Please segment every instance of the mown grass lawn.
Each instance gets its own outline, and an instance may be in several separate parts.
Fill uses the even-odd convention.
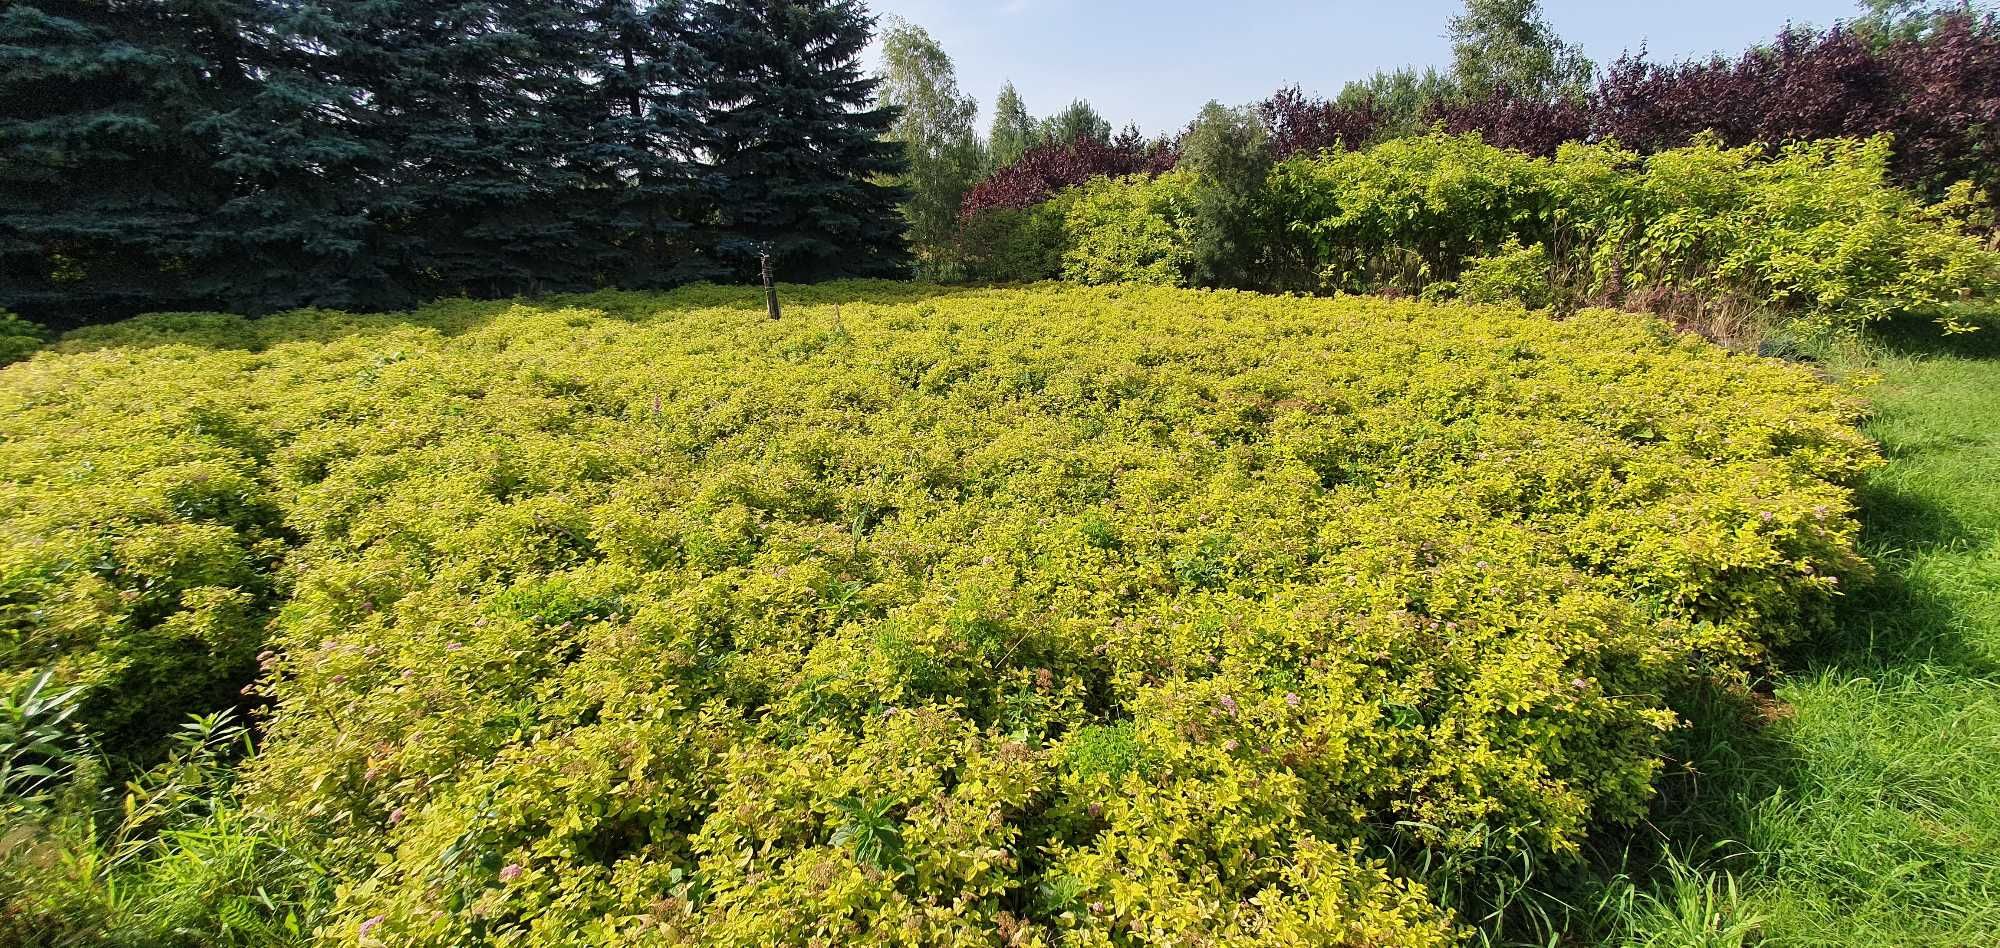
[[[1880,376],[1871,428],[1889,462],[1871,477],[1862,495],[1866,547],[1881,571],[1877,583],[1852,591],[1839,632],[1794,655],[1770,702],[1756,709],[1771,722],[1756,728],[1725,712],[1690,735],[1692,771],[1675,779],[1659,829],[1708,873],[1673,873],[1626,912],[1640,944],[1685,944],[1989,946],[2000,944],[2000,541],[2000,339],[1991,331],[1948,340],[1914,326],[1888,334],[1868,367]]]

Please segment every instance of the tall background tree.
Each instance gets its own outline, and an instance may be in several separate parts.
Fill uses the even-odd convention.
[[[903,144],[908,169],[897,179],[908,194],[902,208],[919,274],[931,277],[953,276],[948,253],[965,193],[978,180],[985,165],[984,149],[974,130],[978,103],[960,91],[952,60],[926,31],[898,18],[889,20],[883,38],[883,58],[879,104],[896,111],[897,117],[888,137]]]
[[[1950,17],[1993,12],[1989,3],[1971,3],[1967,0],[1861,0],[1859,7],[1863,13],[1850,24],[1854,29],[1881,42],[1897,39],[1915,39],[1934,29]]]
[[[309,47],[325,49],[335,82],[360,94],[339,104],[386,154],[369,200],[381,231],[378,250],[402,276],[413,298],[452,293],[489,297],[593,286],[606,248],[590,207],[581,201],[603,156],[592,141],[604,103],[591,89],[604,40],[582,4],[573,0],[507,0],[439,5],[421,0],[313,0],[322,15],[298,38]]]
[[[1453,75],[1462,94],[1476,100],[1500,90],[1535,99],[1580,98],[1588,93],[1594,67],[1578,45],[1565,43],[1544,16],[1538,0],[1467,0],[1464,13],[1451,19],[1448,34],[1454,53]]]
[[[223,104],[201,128],[208,151],[183,156],[190,162],[206,161],[232,183],[225,201],[193,226],[198,245],[191,277],[200,299],[227,308],[257,313],[302,306],[387,306],[411,303],[417,298],[385,252],[375,197],[392,166],[390,143],[354,107],[364,93],[336,68],[335,51],[308,41],[326,33],[329,10],[316,3],[260,3],[251,8],[239,29],[248,37],[258,79],[250,93]]]
[[[1066,146],[1081,140],[1087,140],[1101,144],[1110,142],[1112,135],[1112,124],[1085,99],[1077,99],[1068,106],[1043,121],[1041,125],[1041,139],[1043,143]]]
[[[1197,285],[1245,288],[1259,286],[1257,269],[1269,235],[1264,195],[1272,161],[1268,133],[1258,112],[1250,109],[1231,109],[1212,101],[1204,107],[1181,142],[1179,167],[1196,175],[1190,218],[1193,271],[1190,275]]]
[[[1429,66],[1421,70],[1406,67],[1388,71],[1379,71],[1367,79],[1346,83],[1334,101],[1336,105],[1350,109],[1372,111],[1376,117],[1375,139],[1420,134],[1428,128],[1424,115],[1432,103],[1455,97],[1459,88],[1450,75]]]
[[[991,170],[1012,165],[1039,139],[1039,129],[1013,84],[1009,81],[1005,84],[996,98],[994,119],[988,137],[987,156]]]
[[[690,0],[596,0],[592,14],[599,28],[602,81],[597,86],[596,122],[586,146],[597,155],[587,187],[602,206],[601,226],[610,233],[599,275],[603,282],[627,288],[655,288],[723,275],[698,242],[698,225],[712,213],[714,182],[701,161],[702,118],[709,99],[701,81],[708,64],[696,47],[695,35],[702,25],[702,15]]]

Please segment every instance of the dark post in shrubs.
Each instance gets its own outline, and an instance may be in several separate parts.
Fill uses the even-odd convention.
[[[770,319],[777,320],[781,318],[781,309],[773,279],[771,245],[767,243],[760,247],[761,280],[765,291],[767,309]]]

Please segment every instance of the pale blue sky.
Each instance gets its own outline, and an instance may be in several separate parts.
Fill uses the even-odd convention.
[[[1461,0],[1318,0],[869,0],[876,13],[901,15],[928,30],[955,60],[963,89],[981,102],[980,128],[990,122],[992,101],[1004,80],[1012,79],[1033,114],[1047,115],[1077,97],[1087,98],[1116,125],[1135,120],[1150,134],[1180,128],[1210,98],[1234,105],[1259,100],[1281,86],[1296,83],[1322,94],[1335,94],[1345,81],[1401,65],[1449,65],[1449,44],[1442,38],[1448,19],[1462,8]],[[1560,32],[1602,63],[1644,44],[1658,57],[1738,51],[1776,34],[1788,22],[1826,25],[1855,14],[1854,0],[1543,0],[1547,16]]]

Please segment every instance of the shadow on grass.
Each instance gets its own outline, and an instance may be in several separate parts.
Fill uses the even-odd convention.
[[[1870,331],[1877,345],[1893,355],[1927,358],[1950,357],[1972,360],[2000,360],[2000,307],[1995,307],[1970,319],[1977,328],[1973,332],[1945,333],[1934,320],[1915,317],[1904,317],[1880,323]]]
[[[215,313],[152,313],[117,322],[72,329],[47,348],[60,353],[82,353],[117,348],[152,348],[178,344],[216,350],[260,351],[283,344],[301,342],[322,343],[387,334],[406,329],[431,330],[448,337],[476,331],[521,305],[541,310],[581,309],[597,311],[614,320],[639,323],[683,313],[721,311],[761,318],[767,305],[762,287],[698,284],[665,291],[605,291],[498,300],[444,299],[405,312],[361,313],[306,309],[255,317]],[[831,305],[903,305],[978,292],[987,288],[875,280],[852,280],[810,285],[779,285],[780,305],[794,310]]]
[[[1964,636],[1968,616],[1951,595],[1910,571],[1910,550],[1941,545],[1978,549],[1990,543],[1933,501],[1888,485],[1870,484],[1859,493],[1864,522],[1863,544],[1878,568],[1876,578],[1852,591],[1841,603],[1828,630],[1777,655],[1775,665],[1793,678],[1826,673],[1842,679],[1884,679],[1920,669],[1970,677],[2000,677],[2000,664]],[[1685,696],[1679,705],[1690,723],[1671,753],[1669,770],[1662,779],[1652,822],[1661,839],[1680,842],[1687,853],[1713,850],[1750,837],[1749,806],[1779,794],[1793,796],[1804,784],[1803,764],[1785,733],[1792,711],[1761,686],[1753,690],[1710,688]]]
[[[1665,905],[1687,885],[1691,872],[1699,884],[1712,884],[1726,876],[1752,883],[1772,878],[1787,854],[1767,849],[1769,805],[1814,799],[1822,777],[1793,734],[1793,709],[1774,697],[1773,681],[1750,688],[1704,685],[1671,700],[1688,724],[1672,737],[1649,817],[1637,827],[1599,827],[1574,872],[1546,874],[1507,920],[1509,931],[1480,933],[1483,944],[1580,946],[1627,943],[1635,900],[1654,899]],[[1879,577],[1853,593],[1838,612],[1834,628],[1778,658],[1777,666],[1796,676],[1827,674],[1840,680],[1895,680],[1923,669],[1970,676],[2000,675],[2000,667],[1963,638],[1964,613],[1944,594],[1905,574],[1894,559],[1878,563]],[[1947,513],[1914,497],[1874,489],[1862,501],[1880,528],[1871,532],[1869,543],[1935,542],[1962,529]],[[1742,920],[1719,914],[1707,921],[1719,925]],[[1722,938],[1700,944],[1737,944]]]
[[[1841,605],[1834,629],[1781,656],[1781,667],[1803,671],[1836,670],[1861,675],[1925,666],[1974,677],[2000,676],[2000,662],[1968,640],[1963,632],[1970,620],[1953,596],[1923,579],[1914,566],[1922,551],[1944,549],[1973,557],[1996,542],[1991,532],[1971,528],[1937,502],[1892,484],[1874,482],[1858,491],[1863,521],[1863,544],[1879,572],[1873,581],[1852,592]]]
[[[1969,525],[1940,499],[1895,476],[1878,476],[1856,490],[1863,545],[1877,571],[1840,601],[1827,629],[1773,657],[1781,680],[1747,688],[1704,685],[1671,701],[1688,722],[1673,738],[1650,817],[1637,828],[1603,827],[1594,836],[1581,870],[1542,878],[1500,935],[1484,930],[1479,941],[1490,944],[1591,945],[1621,942],[1636,899],[1663,903],[1687,882],[1689,865],[1711,882],[1722,874],[1767,883],[1789,858],[1806,860],[1797,868],[1835,902],[1874,879],[1874,867],[1831,866],[1815,854],[1794,855],[1770,835],[1798,831],[1771,825],[1773,807],[1825,806],[1827,767],[1845,765],[1812,757],[1816,750],[1801,743],[1794,710],[1775,697],[1782,680],[1846,682],[1867,685],[1938,679],[2000,680],[2000,657],[1968,635],[1978,620],[1967,613],[1964,589],[1944,585],[1924,563],[1937,553],[1972,560],[1999,542],[1992,531]],[[2000,361],[2000,327],[1972,334],[1944,335],[1934,323],[1913,321],[1892,326],[1876,341],[1885,358]],[[1902,444],[1904,461],[1954,453],[1969,445],[1922,424],[1921,436]],[[1887,786],[1873,806],[1892,806]]]

